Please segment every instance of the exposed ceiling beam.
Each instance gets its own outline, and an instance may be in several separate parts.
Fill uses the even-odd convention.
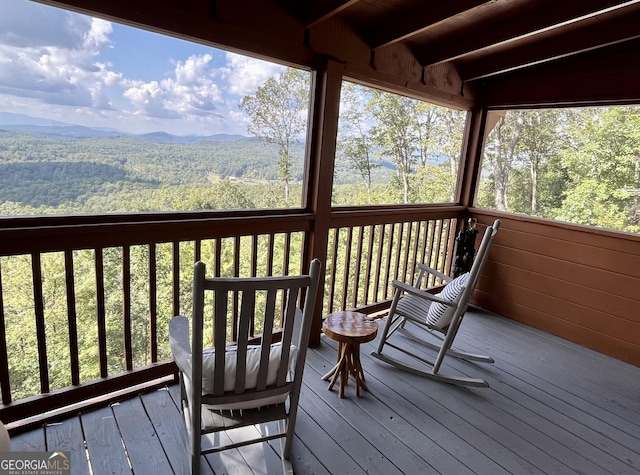
[[[597,17],[591,17],[562,32],[550,32],[539,34],[541,38],[514,49],[510,48],[503,49],[496,54],[480,55],[468,62],[462,61],[457,64],[458,70],[463,80],[467,81],[479,79],[583,53],[589,51],[640,38],[640,3],[623,11],[611,12],[607,17],[607,29],[601,28],[603,18]]]
[[[404,40],[424,31],[433,25],[452,16],[474,8],[487,2],[487,0],[459,0],[455,2],[426,2],[419,7],[408,11],[404,11],[400,14],[392,15],[385,19],[384,23],[371,28],[372,33],[367,42],[372,49],[383,47]]]
[[[418,55],[418,59],[424,66],[452,60],[481,49],[528,36],[540,31],[551,28],[613,8],[620,6],[620,0],[582,0],[578,2],[570,2],[554,1],[542,4],[539,8],[534,11],[522,9],[512,16],[499,18],[490,24],[484,24],[464,31],[456,30],[454,34],[433,42],[420,44],[420,49],[424,52]],[[621,5],[633,4],[638,0],[634,0]]]
[[[305,26],[310,27],[319,22],[324,21],[338,14],[347,8],[355,4],[361,0],[306,0],[300,3],[305,6],[301,8],[302,14],[302,19]],[[295,3],[300,0],[294,0]]]
[[[544,63],[531,68],[517,70],[503,75],[494,76],[478,81],[483,84],[482,100],[487,106],[500,108],[539,107],[543,104],[557,106],[569,104],[574,105],[610,105],[616,103],[638,103],[638,89],[637,82],[629,79],[640,76],[640,38],[638,39],[612,45],[603,50],[599,49],[566,58],[560,61]]]

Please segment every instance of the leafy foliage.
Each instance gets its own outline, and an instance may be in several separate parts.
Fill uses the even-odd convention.
[[[348,182],[344,175],[358,174],[368,193],[343,194],[338,186],[334,187],[333,200],[334,204],[379,204],[451,202],[454,198],[466,113],[448,109],[423,102],[344,81],[341,99],[341,107],[335,172],[337,185]]]
[[[497,123],[487,140],[484,162],[486,183],[481,184],[478,205],[501,210],[540,216],[574,223],[630,232],[638,232],[640,216],[640,109],[636,107],[613,107],[557,110],[508,111]]]

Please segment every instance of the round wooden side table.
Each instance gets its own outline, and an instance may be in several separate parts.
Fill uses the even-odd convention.
[[[322,328],[325,335],[339,343],[337,363],[329,372],[321,378],[325,381],[332,378],[328,388],[330,391],[340,376],[339,397],[344,398],[344,390],[350,374],[354,377],[356,388],[356,395],[360,397],[360,388],[367,390],[363,371],[360,360],[360,344],[373,340],[377,336],[378,327],[376,322],[367,319],[366,315],[356,312],[345,311],[334,313],[324,318]]]

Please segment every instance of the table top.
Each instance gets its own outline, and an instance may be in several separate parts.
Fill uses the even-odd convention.
[[[368,320],[364,314],[356,312],[346,311],[332,313],[323,319],[323,331],[327,336],[336,341],[347,343],[364,343],[372,340],[377,336],[378,326],[375,321]]]

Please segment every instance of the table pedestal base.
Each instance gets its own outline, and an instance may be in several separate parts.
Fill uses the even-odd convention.
[[[366,385],[363,371],[360,360],[360,343],[351,343],[339,342],[338,355],[338,360],[335,366],[326,374],[321,378],[325,381],[332,377],[328,390],[332,389],[336,382],[340,376],[339,397],[344,399],[344,389],[348,381],[350,375],[352,375],[356,385],[356,395],[360,397],[360,388],[368,390]]]

